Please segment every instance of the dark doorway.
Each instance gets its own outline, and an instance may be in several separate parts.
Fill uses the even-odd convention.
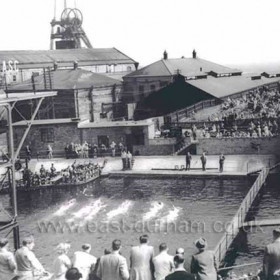
[[[103,143],[108,149],[109,145],[109,137],[107,136],[105,136],[101,135],[103,136],[98,136],[98,144],[99,148]]]

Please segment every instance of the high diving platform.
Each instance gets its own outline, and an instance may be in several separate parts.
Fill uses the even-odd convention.
[[[16,177],[15,179],[15,164],[19,155],[19,153],[25,140],[36,117],[40,107],[44,99],[48,97],[52,97],[57,95],[57,91],[50,91],[38,92],[34,90],[33,92],[17,93],[6,93],[4,90],[0,89],[0,105],[1,107],[0,118],[1,121],[3,118],[7,119],[8,147],[7,162],[1,165],[1,168],[5,167],[7,171],[6,174],[10,183],[11,193],[11,197],[12,211],[7,211],[1,203],[0,206],[0,233],[4,232],[4,236],[7,237],[13,231],[14,247],[16,249],[18,249],[20,245],[19,230],[19,226],[17,220],[18,213],[17,204]],[[15,106],[18,102],[28,100],[33,100],[33,98],[37,100],[35,108],[31,115],[31,118],[27,120],[21,115],[22,119],[26,122],[26,127],[22,138],[16,150],[14,148],[13,123],[13,119],[12,114],[13,110],[17,110]]]

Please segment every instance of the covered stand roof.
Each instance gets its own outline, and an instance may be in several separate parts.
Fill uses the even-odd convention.
[[[216,78],[214,77],[208,76],[207,79],[202,79],[187,81],[187,83],[217,98],[222,98],[242,92],[248,90],[261,86],[264,86],[275,82],[279,82],[280,78],[267,78],[263,77],[260,79],[252,80],[251,75],[243,75],[241,76],[236,76]]]
[[[0,66],[2,63],[2,61],[17,60],[19,63],[18,67],[21,69],[28,68],[52,67],[55,62],[60,66],[72,66],[74,61],[78,61],[80,66],[94,65],[98,65],[123,64],[133,64],[137,62],[135,61],[115,48],[95,48],[91,49],[70,49],[48,50],[27,50],[5,51],[0,51]]]
[[[145,67],[127,75],[124,77],[149,77],[168,76],[172,76],[178,72],[185,77],[192,76],[197,75],[195,76],[205,75],[212,71],[216,73],[224,73],[222,74],[231,73],[242,73],[242,70],[234,69],[217,64],[200,58],[180,58],[178,59],[162,59],[151,64]]]
[[[114,79],[107,76],[80,69],[65,69],[61,70],[51,71],[52,81],[52,89],[56,90],[83,89],[87,89],[91,87],[91,86],[96,87],[102,87],[111,86],[115,84],[122,84],[119,80]],[[31,80],[27,80],[21,83],[9,86],[9,91],[32,91],[32,85]],[[36,90],[45,90],[44,75],[39,75],[34,78]]]
[[[184,76],[178,75],[179,78],[177,80],[166,87],[158,91],[151,94],[147,97],[138,103],[135,112],[134,116],[136,120],[140,120],[153,117],[165,115],[167,114],[186,107],[203,100],[213,99],[213,96],[198,89],[185,82]]]

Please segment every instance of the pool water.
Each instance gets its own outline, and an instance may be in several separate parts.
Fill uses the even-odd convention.
[[[157,255],[159,243],[167,242],[170,254],[174,254],[177,247],[184,247],[188,264],[192,254],[196,251],[193,244],[196,239],[203,235],[207,240],[210,248],[214,248],[224,232],[222,225],[231,220],[252,184],[248,178],[226,179],[164,178],[159,177],[153,178],[138,177],[134,178],[126,178],[115,176],[96,181],[93,187],[84,190],[76,188],[72,189],[53,189],[21,194],[18,197],[19,220],[21,235],[32,233],[35,237],[36,241],[35,253],[46,268],[52,270],[52,263],[55,255],[54,248],[59,242],[71,242],[70,256],[85,243],[92,243],[92,254],[98,257],[102,255],[105,248],[110,249],[112,240],[118,238],[123,242],[122,253],[128,259],[131,246],[138,244],[139,236],[144,233],[148,233],[150,240],[150,244],[154,246]],[[50,227],[46,231],[44,225],[48,225],[51,223],[60,226],[57,231]],[[1,199],[8,208],[9,202],[9,196],[2,196]]]

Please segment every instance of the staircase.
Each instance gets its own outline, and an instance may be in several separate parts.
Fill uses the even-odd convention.
[[[176,148],[176,153],[175,151],[174,155],[184,155],[186,154],[186,150],[187,150],[199,143],[199,141],[197,140],[193,140],[193,138],[190,138],[190,139],[186,141],[185,139],[183,146],[181,145],[177,148],[176,146],[175,150]]]

